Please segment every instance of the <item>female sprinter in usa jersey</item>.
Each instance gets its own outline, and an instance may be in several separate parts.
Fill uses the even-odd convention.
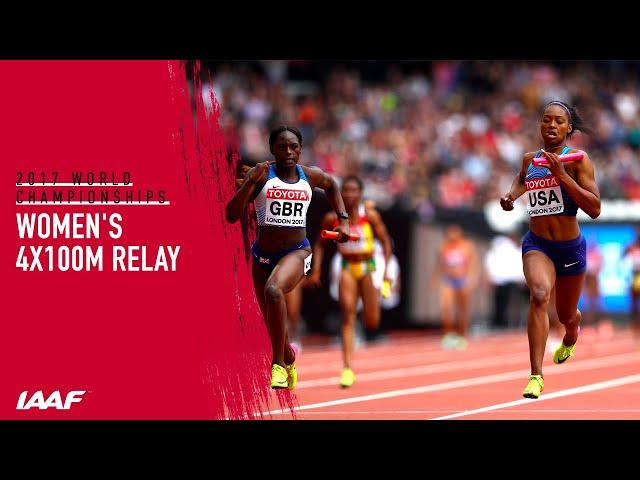
[[[580,231],[576,216],[579,207],[593,219],[599,216],[601,207],[599,190],[595,180],[594,166],[585,151],[581,160],[564,164],[558,156],[579,151],[567,146],[567,139],[577,130],[586,131],[582,120],[574,108],[560,101],[552,101],[545,106],[540,125],[544,148],[524,155],[521,171],[514,180],[510,192],[500,200],[502,208],[508,211],[513,209],[513,202],[526,192],[527,208],[530,219],[529,230],[523,238],[522,247],[524,273],[530,292],[530,305],[527,319],[531,369],[529,381],[523,393],[526,398],[538,398],[544,387],[542,365],[549,328],[548,306],[555,297],[555,307],[559,320],[565,326],[565,336],[553,356],[554,363],[559,364],[573,356],[578,336],[581,314],[577,307],[584,283],[586,267],[586,242]],[[533,159],[545,156],[548,163],[542,166],[534,166]]]

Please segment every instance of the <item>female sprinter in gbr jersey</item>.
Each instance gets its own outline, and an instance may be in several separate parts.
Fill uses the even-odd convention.
[[[241,217],[250,200],[254,199],[258,226],[258,236],[252,248],[253,263],[252,270],[256,295],[268,328],[272,347],[272,362],[271,387],[275,389],[294,388],[297,382],[297,373],[295,363],[295,353],[289,342],[286,326],[287,313],[285,295],[295,287],[311,268],[311,247],[306,235],[306,215],[314,187],[324,189],[341,222],[334,230],[339,232],[337,242],[346,242],[349,238],[349,222],[338,186],[334,179],[319,169],[298,165],[302,147],[302,135],[298,129],[288,126],[281,126],[272,131],[269,138],[270,150],[275,158],[275,164],[260,163],[248,171],[241,186],[228,204],[226,210],[227,221],[234,223]]]

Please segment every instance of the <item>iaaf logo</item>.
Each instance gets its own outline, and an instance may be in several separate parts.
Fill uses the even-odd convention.
[[[40,410],[44,410],[53,407],[59,410],[69,410],[72,404],[82,402],[82,397],[87,391],[70,391],[66,396],[64,403],[62,402],[62,398],[59,390],[53,391],[46,401],[41,390],[35,392],[25,404],[25,401],[27,397],[28,391],[23,391],[19,397],[16,409],[19,410],[28,410],[34,407],[38,407]]]

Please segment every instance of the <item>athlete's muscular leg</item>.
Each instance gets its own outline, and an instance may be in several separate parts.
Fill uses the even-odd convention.
[[[358,285],[356,281],[347,269],[342,269],[339,282],[339,301],[342,317],[341,335],[342,339],[343,363],[345,368],[351,368],[351,359],[353,354],[354,348],[355,325],[357,313]]]
[[[287,305],[288,325],[287,330],[291,332],[291,336],[295,339],[297,338],[300,327],[301,314],[302,298],[303,294],[302,289],[302,281],[300,281],[290,292],[286,294],[285,299]]]
[[[264,302],[263,312],[265,313],[271,341],[273,354],[273,363],[284,367],[288,359],[289,365],[293,360],[294,354],[288,342],[288,336],[286,330],[286,319],[287,315],[284,295],[294,288],[303,276],[304,259],[311,253],[307,250],[296,250],[282,258],[264,283],[264,287],[262,291]],[[254,276],[254,281],[257,289],[262,283],[260,274],[257,283]],[[260,268],[254,263],[253,272]],[[260,290],[256,290],[258,295]]]
[[[527,320],[528,335],[530,352],[531,374],[541,376],[543,359],[548,335],[549,325],[548,309],[551,293],[555,280],[555,268],[552,262],[545,254],[540,251],[533,250],[526,253],[523,257],[524,272],[527,284],[530,290],[530,305]]]
[[[585,273],[577,275],[556,277],[556,308],[560,322],[565,326],[565,334],[563,340],[563,345],[570,346],[576,343],[578,336],[578,328],[582,317],[581,313],[577,308],[578,303],[584,282]]]
[[[465,337],[467,332],[469,317],[469,306],[471,294],[471,291],[466,288],[463,288],[454,292],[454,300],[457,307],[456,309],[457,319],[457,328],[459,336]]]
[[[380,323],[380,294],[373,284],[373,274],[368,274],[360,280],[359,284],[360,294],[363,301],[363,318],[365,328],[370,331],[375,331],[378,327]]]
[[[455,328],[454,325],[454,292],[451,286],[443,281],[440,290],[440,304],[444,335],[445,334],[453,333]]]
[[[556,288],[555,283],[552,289],[548,308],[549,324],[550,331],[555,331],[555,336],[562,338],[565,333],[565,329],[563,325],[560,321],[556,308]]]
[[[273,349],[273,340],[271,331],[272,331],[268,321],[268,313],[265,295],[265,287],[268,279],[271,273],[263,269],[254,262],[253,261],[252,270],[255,292],[261,292],[256,294],[257,299],[268,331]],[[290,365],[294,360],[294,355],[293,351],[290,347],[288,337],[288,333],[285,339],[285,364]]]

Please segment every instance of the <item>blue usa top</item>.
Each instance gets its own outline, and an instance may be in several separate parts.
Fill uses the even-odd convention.
[[[546,166],[536,166],[531,163],[528,167],[526,174],[525,181],[528,196],[527,201],[527,211],[531,217],[549,215],[577,216],[578,206],[558,180],[550,171]],[[565,146],[559,155],[566,154],[572,149],[568,146]],[[540,149],[536,154],[534,158],[538,158],[542,156],[542,152]]]

